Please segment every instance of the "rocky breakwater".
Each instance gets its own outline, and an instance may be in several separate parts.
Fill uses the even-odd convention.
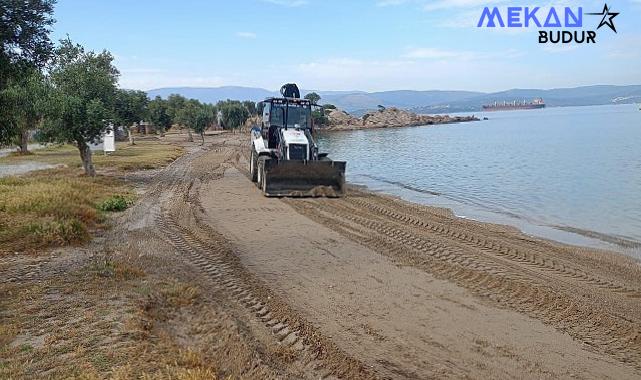
[[[462,116],[436,115],[421,115],[408,111],[392,107],[385,109],[366,113],[362,118],[357,118],[341,110],[336,109],[331,111],[328,115],[329,125],[325,130],[350,130],[380,128],[388,128],[414,126],[442,124],[454,123],[480,120],[473,116]]]

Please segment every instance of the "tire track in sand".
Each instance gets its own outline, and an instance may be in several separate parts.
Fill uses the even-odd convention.
[[[370,196],[348,196],[339,200],[309,199],[285,200],[298,211],[352,239],[405,264],[415,266],[472,290],[475,294],[486,297],[499,304],[527,314],[566,332],[595,350],[605,352],[619,361],[641,370],[641,326],[634,311],[639,311],[638,299],[636,290],[577,271],[576,275],[571,267],[552,266],[534,254],[523,252],[519,249],[447,226],[404,214],[402,208],[370,207],[379,197],[368,202]],[[615,310],[617,305],[626,305],[624,312]],[[608,300],[618,302],[611,308],[606,306]],[[605,298],[606,302],[594,302]]]
[[[400,212],[390,208],[388,203],[384,206],[370,202],[364,198],[350,197],[348,202],[367,209],[379,215],[391,218],[404,224],[427,229],[446,237],[456,239],[483,249],[489,249],[496,254],[514,261],[532,266],[542,270],[555,272],[560,275],[584,282],[591,285],[611,291],[623,293],[632,298],[641,298],[641,291],[594,276],[580,269],[556,259],[543,257],[536,252],[526,251],[513,244],[502,242],[468,231],[451,228],[444,224],[408,215],[406,210],[399,205]]]
[[[222,164],[216,163],[200,176],[190,177],[191,162],[176,165],[169,175],[171,180],[162,184],[172,196],[157,217],[157,221],[169,243],[173,246],[203,273],[221,290],[273,336],[275,344],[281,348],[293,365],[301,371],[304,377],[328,379],[340,377],[360,379],[373,378],[360,363],[341,352],[319,334],[281,301],[278,294],[274,294],[245,270],[234,255],[232,245],[220,234],[201,221],[201,216],[204,212],[198,192],[201,182],[222,178],[225,164],[230,162],[235,156],[235,149],[219,149],[212,150],[223,155]],[[185,219],[192,224],[187,227],[182,223]],[[192,155],[192,161],[201,155]]]

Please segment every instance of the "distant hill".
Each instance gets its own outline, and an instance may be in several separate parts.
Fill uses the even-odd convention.
[[[270,91],[262,88],[235,86],[225,86],[221,87],[178,87],[154,89],[147,91],[149,97],[152,98],[159,96],[166,98],[172,94],[178,94],[190,98],[198,99],[202,102],[211,103],[215,103],[222,100],[232,99],[233,100],[250,100],[258,102],[272,96],[280,96],[279,91]],[[363,93],[359,91],[313,91],[320,95],[325,100],[324,98],[348,96]],[[301,96],[305,95],[314,90],[301,90]]]
[[[436,90],[420,91],[405,90],[374,92],[354,91],[316,91],[322,98],[321,103],[330,103],[351,113],[362,114],[369,110],[376,109],[378,105],[408,109],[418,113],[476,112],[481,110],[481,105],[496,102],[519,100],[531,100],[536,97],[542,97],[548,106],[577,106],[641,102],[641,85],[620,86],[608,85],[597,85],[572,88],[565,88],[545,90],[535,89],[515,89],[492,93],[464,91],[440,91]],[[150,97],[160,96],[164,98],[175,93],[204,102],[215,103],[221,100],[231,99],[259,101],[271,96],[279,96],[279,92],[253,87],[226,86],[222,87],[205,88],[189,87],[164,88],[147,91]],[[303,96],[313,90],[301,90]]]
[[[382,105],[386,107],[411,108],[433,104],[455,102],[484,94],[479,92],[459,91],[439,91],[435,90],[427,91],[397,90],[395,91],[390,91],[341,95],[324,97],[322,102],[328,102],[348,111],[364,110],[369,109],[376,109],[378,105]]]
[[[172,94],[178,94],[190,98],[196,99],[206,103],[215,103],[221,100],[233,99],[234,100],[246,100],[259,101],[270,96],[275,96],[279,93],[260,88],[256,88],[235,86],[225,86],[223,87],[214,87],[210,88],[200,87],[187,87],[165,88],[156,89],[147,91],[149,97],[152,98],[159,96],[166,98]]]
[[[610,85],[596,85],[571,88],[565,88],[545,90],[535,89],[516,89],[480,95],[456,101],[435,103],[411,108],[413,111],[419,113],[472,112],[480,111],[482,105],[505,101],[522,100],[530,101],[534,98],[539,97],[543,98],[547,106],[551,107],[566,106],[579,106],[634,103],[641,102],[641,85],[618,86]]]

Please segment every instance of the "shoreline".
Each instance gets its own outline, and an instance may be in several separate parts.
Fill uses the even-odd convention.
[[[553,110],[496,112],[486,123],[455,127],[417,128],[392,131],[378,130],[369,135],[361,133],[334,135],[330,133],[318,135],[321,149],[330,152],[331,158],[348,160],[347,180],[414,202],[451,208],[458,215],[484,221],[496,222],[516,226],[525,233],[565,243],[616,251],[641,260],[640,210],[635,202],[633,166],[636,161],[629,141],[639,133],[629,121],[638,120],[638,113],[626,105],[604,105],[595,108],[585,107],[557,107]],[[598,151],[598,135],[608,131],[601,122],[584,129],[570,123],[577,117],[581,120],[596,118],[600,121],[613,118],[621,128],[610,128],[613,137]],[[370,151],[368,140],[392,142],[391,147],[381,143],[378,152]],[[579,152],[571,154],[578,144],[588,144],[595,153]],[[578,183],[586,184],[586,190],[574,194],[566,192]],[[598,170],[590,168],[591,159],[602,163]],[[599,197],[611,191],[621,197]],[[617,165],[618,162],[633,162],[627,165]],[[567,129],[558,128],[565,123],[569,124]],[[628,204],[629,211],[619,206]],[[482,119],[485,114],[476,114]]]
[[[628,249],[641,249],[641,242],[636,241],[628,238],[610,234],[602,233],[585,229],[583,229],[571,226],[564,226],[558,225],[552,227],[563,231],[583,236],[605,242],[616,246],[621,248]]]
[[[625,236],[591,230],[573,225],[562,225],[544,224],[530,219],[524,215],[519,215],[490,208],[486,205],[472,205],[451,198],[444,194],[429,190],[417,188],[399,182],[389,181],[371,175],[362,175],[374,181],[397,187],[397,191],[388,191],[384,189],[377,189],[370,184],[348,181],[347,185],[362,191],[376,195],[390,197],[421,206],[445,209],[458,219],[469,220],[482,223],[497,224],[516,229],[521,233],[531,237],[548,240],[555,243],[591,249],[597,249],[624,255],[641,262],[641,242]],[[66,166],[62,164],[49,164],[31,160],[27,157],[24,163],[16,165],[0,165],[0,178],[6,176],[27,174],[31,171],[36,170],[54,169]],[[422,127],[427,125],[408,125],[404,126],[385,126],[363,127],[352,129],[322,129],[321,132],[332,132],[411,127]],[[20,168],[24,166],[38,166],[29,170],[12,173],[2,173],[2,169]],[[460,123],[462,121],[452,121],[444,124]],[[434,201],[435,196],[439,201]]]
[[[551,243],[580,249],[597,250],[616,255],[621,255],[636,261],[641,265],[641,243],[628,238],[572,226],[541,224],[529,219],[525,216],[493,210],[483,205],[471,205],[450,199],[444,194],[428,190],[418,189],[399,183],[377,180],[387,184],[400,187],[397,193],[374,188],[370,185],[348,181],[348,186],[359,191],[412,204],[421,207],[427,207],[445,211],[458,220],[493,225],[497,225],[516,230],[521,234],[536,239],[541,239]],[[436,197],[446,201],[438,202],[430,201],[426,197]],[[415,195],[409,197],[408,193]]]

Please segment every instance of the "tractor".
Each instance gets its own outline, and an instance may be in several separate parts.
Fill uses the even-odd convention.
[[[258,103],[258,109],[262,114],[261,127],[255,126],[251,132],[251,144],[249,168],[251,179],[265,195],[278,197],[315,196],[337,197],[344,194],[346,162],[340,161],[332,161],[326,153],[320,153],[313,137],[312,107],[316,106],[306,99],[301,99],[298,87],[294,84],[287,84],[281,87],[281,97],[270,97]]]

